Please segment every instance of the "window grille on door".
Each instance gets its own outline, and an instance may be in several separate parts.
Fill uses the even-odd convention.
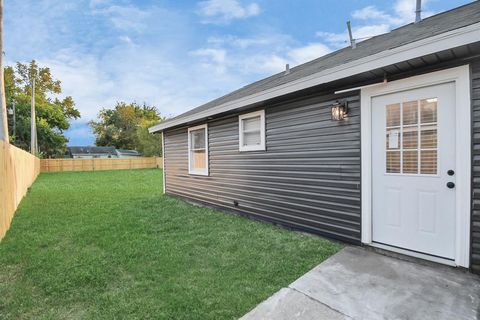
[[[429,98],[425,99],[392,104],[386,106],[386,173],[407,174],[416,174],[437,175],[437,98]]]

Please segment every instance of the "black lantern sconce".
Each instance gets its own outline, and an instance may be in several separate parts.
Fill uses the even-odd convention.
[[[331,119],[335,121],[339,121],[344,119],[348,112],[348,105],[346,101],[342,102],[338,102],[338,100],[331,108]]]

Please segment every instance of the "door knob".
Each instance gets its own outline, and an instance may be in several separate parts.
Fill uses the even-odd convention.
[[[453,176],[455,174],[454,170],[451,169],[447,171],[447,173],[449,176]]]
[[[449,182],[445,185],[450,189],[453,189],[455,187],[455,183],[453,182]]]

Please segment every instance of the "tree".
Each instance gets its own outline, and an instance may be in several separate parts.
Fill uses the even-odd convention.
[[[162,156],[162,142],[160,134],[153,134],[149,133],[148,128],[158,123],[158,120],[154,120],[152,121],[144,121],[137,129],[136,136],[137,150],[144,156]]]
[[[64,155],[67,141],[69,140],[62,133],[70,127],[70,120],[77,119],[81,116],[75,105],[72,97],[68,96],[62,99],[59,96],[62,91],[60,81],[53,78],[49,67],[39,67],[34,60],[28,64],[16,63],[15,67],[8,66],[4,69],[5,89],[8,108],[11,110],[15,104],[16,115],[15,117],[16,127],[13,133],[13,116],[10,116],[9,127],[10,137],[13,144],[25,150],[29,150],[30,136],[30,124],[31,84],[33,77],[35,80],[35,91],[36,121],[38,141],[40,155],[46,157],[58,157]]]
[[[98,121],[92,121],[89,123],[96,137],[96,146],[113,146],[118,149],[127,149],[136,150],[145,156],[157,156],[161,155],[162,149],[161,136],[157,135],[152,135],[148,133],[148,128],[162,120],[162,118],[156,108],[145,104],[140,105],[135,102],[128,104],[124,102],[117,102],[116,106],[112,109],[103,108],[98,115]]]

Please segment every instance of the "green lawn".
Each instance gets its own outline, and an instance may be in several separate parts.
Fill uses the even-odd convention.
[[[162,195],[162,172],[158,170],[131,170],[121,171],[54,173],[40,175],[21,204],[6,236],[0,243],[0,319],[230,319],[240,317],[256,305],[340,249],[340,245],[321,238],[287,230],[214,210],[195,206],[174,198]]]

